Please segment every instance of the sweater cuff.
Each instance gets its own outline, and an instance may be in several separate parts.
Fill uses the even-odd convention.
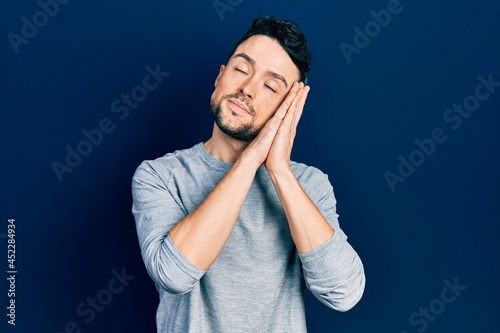
[[[165,244],[165,251],[169,254],[167,255],[171,260],[168,269],[173,273],[172,276],[178,281],[171,281],[172,286],[178,286],[177,292],[183,292],[182,290],[187,288],[190,289],[197,283],[206,272],[206,271],[200,269],[193,265],[178,249],[172,241],[169,234],[164,240]]]
[[[322,244],[308,252],[301,254],[299,252],[299,257],[302,263],[306,264],[326,256],[333,251],[340,251],[342,248],[345,241],[345,237],[339,232],[335,231],[333,235],[326,241]]]

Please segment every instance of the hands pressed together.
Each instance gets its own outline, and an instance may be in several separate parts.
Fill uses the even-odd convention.
[[[295,82],[286,97],[273,116],[268,121],[262,129],[259,134],[245,150],[246,155],[256,159],[259,165],[264,163],[268,172],[276,172],[280,170],[288,170],[290,166],[290,157],[298,123],[302,114],[305,103],[310,87],[301,82]]]

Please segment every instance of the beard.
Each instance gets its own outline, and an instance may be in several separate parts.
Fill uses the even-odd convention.
[[[253,121],[248,124],[235,123],[223,115],[222,114],[221,106],[222,102],[230,98],[234,98],[237,99],[246,105],[254,119],[255,115],[255,111],[248,101],[243,98],[241,94],[227,94],[229,95],[224,95],[218,103],[212,98],[210,101],[210,109],[215,122],[221,131],[230,137],[239,141],[250,142],[255,139],[262,128],[257,128],[253,125]]]

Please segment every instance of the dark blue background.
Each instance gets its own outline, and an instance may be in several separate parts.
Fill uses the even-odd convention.
[[[24,17],[30,20],[41,8],[36,1],[5,1],[0,16],[1,48],[0,149],[1,153],[0,298],[1,332],[63,332],[65,325],[73,320],[83,332],[154,332],[158,295],[142,264],[131,209],[130,181],[139,163],[208,139],[213,125],[207,105],[220,64],[225,62],[235,42],[255,16],[270,14],[296,20],[305,32],[314,57],[310,80],[311,92],[300,124],[292,158],[328,172],[336,193],[341,225],[364,262],[367,280],[365,294],[357,306],[346,314],[329,310],[310,295],[306,296],[309,332],[498,332],[499,216],[500,86],[455,130],[442,119],[446,110],[474,93],[480,75],[500,82],[500,3],[496,1],[459,1],[401,0],[401,9],[348,64],[338,44],[353,43],[356,25],[362,29],[373,19],[369,11],[386,9],[388,1],[241,1],[232,0],[233,6],[220,17],[211,1],[69,1],[16,53],[8,38],[8,32],[20,35]],[[442,128],[448,138],[402,183],[397,183],[391,192],[383,172],[397,173],[399,154],[406,158],[417,148],[413,140],[429,138],[434,128]],[[75,148],[84,137],[81,130],[94,130],[103,118],[109,118],[115,127],[60,183],[51,165],[55,161],[65,164],[66,146]],[[109,105],[141,83],[148,65],[170,73],[123,121]],[[7,218],[16,218],[17,309],[16,326],[6,325]],[[76,306],[106,289],[115,269],[136,277],[91,319],[76,312]],[[468,286],[453,302],[440,309],[438,300],[447,280],[453,282]],[[431,304],[441,313],[432,321],[413,325],[408,321],[412,313]]]

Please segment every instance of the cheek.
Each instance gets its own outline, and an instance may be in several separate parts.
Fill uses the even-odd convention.
[[[218,84],[217,86],[212,93],[211,98],[216,101],[219,102],[221,102],[220,101],[224,94],[223,95],[223,90],[222,85]]]
[[[259,123],[262,122],[264,123],[268,121],[275,113],[277,109],[280,105],[282,103],[279,101],[269,101],[266,103],[259,103],[259,105],[254,105],[257,114],[257,118]]]
[[[231,89],[229,84],[222,78],[219,81],[212,94],[212,97],[218,100],[219,101],[225,96],[223,95],[231,94],[235,93],[234,89]]]
[[[266,114],[269,118],[272,117],[278,108],[282,103],[284,101],[284,97],[278,96],[271,96],[270,98],[266,98],[261,104],[260,106],[263,111],[262,113]]]

